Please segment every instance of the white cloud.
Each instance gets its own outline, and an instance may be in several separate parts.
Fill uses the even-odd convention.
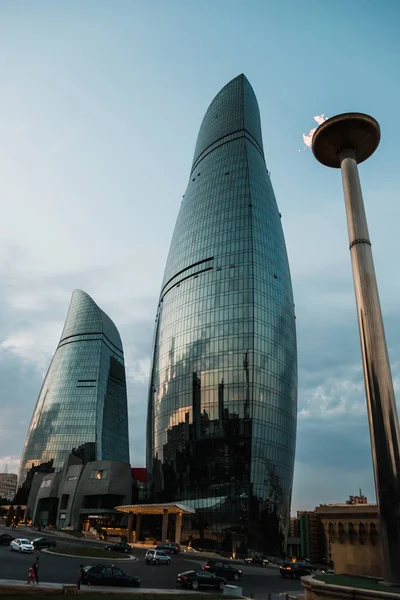
[[[19,456],[3,456],[5,457],[0,457],[0,472],[5,472],[6,468],[8,469],[8,473],[13,473],[18,474],[18,473],[20,458]]]
[[[138,360],[132,360],[130,357],[130,348],[125,352],[126,372],[127,378],[141,383],[146,383],[149,381],[149,377],[151,361],[150,357],[146,358],[142,358]]]
[[[325,114],[321,114],[313,117],[315,121],[316,121],[318,125],[322,124],[323,122],[327,120],[327,118]]]
[[[300,419],[313,419],[317,418],[330,419],[346,415],[363,414],[366,410],[365,399],[363,399],[364,383],[360,376],[359,369],[355,370],[356,376],[356,380],[341,380],[333,377],[315,387],[311,388],[305,390],[298,415]]]
[[[21,329],[11,334],[0,344],[0,348],[10,351],[25,360],[34,364],[41,373],[46,373],[52,355],[53,355],[62,331],[62,323],[58,321],[49,321],[41,323],[32,323],[29,328]]]
[[[308,134],[303,133],[302,136],[305,146],[310,147],[311,147],[312,143],[312,139],[317,127],[315,127],[310,130]],[[318,125],[322,124],[323,122],[327,120],[327,118],[324,113],[320,115],[317,115],[313,117],[315,121],[316,121]]]

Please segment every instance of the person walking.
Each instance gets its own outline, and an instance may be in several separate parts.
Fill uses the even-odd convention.
[[[32,585],[35,585],[35,574],[33,568],[34,567],[30,567],[28,571],[28,578],[27,583],[29,586],[32,582]]]
[[[38,574],[39,566],[39,557],[36,557],[36,561],[34,563],[32,569],[33,567],[34,574],[36,581],[37,584],[39,584],[39,578]]]
[[[79,576],[78,582],[77,586],[79,590],[81,585],[81,584],[83,581],[84,569],[83,564],[80,565]]]

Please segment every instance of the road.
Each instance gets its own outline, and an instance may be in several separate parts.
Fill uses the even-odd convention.
[[[0,579],[6,579],[27,580],[28,568],[32,565],[34,557],[39,556],[39,579],[44,582],[73,583],[77,582],[80,564],[95,564],[105,562],[100,559],[83,559],[53,555],[43,552],[37,552],[31,555],[19,554],[15,552],[11,552],[7,546],[0,546]],[[122,561],[116,559],[112,562],[116,564],[126,573],[139,576],[141,581],[141,587],[146,588],[171,589],[176,587],[176,575],[183,571],[197,568],[207,559],[198,554],[181,553],[173,556],[170,566],[161,565],[147,566],[144,560],[146,549],[133,548],[132,554],[139,561]],[[252,596],[256,599],[264,600],[269,592],[275,594],[287,592],[294,595],[301,592],[301,582],[282,579],[277,569],[250,566],[242,564],[238,561],[231,561],[242,570],[243,575],[239,585],[243,587],[243,594],[248,597]],[[87,547],[94,546],[98,547],[100,543],[84,540],[77,540],[57,537],[57,546],[60,550],[64,547],[78,546]],[[0,528],[0,533],[9,533],[15,537],[25,537],[30,540],[40,536],[36,531],[24,530],[12,531],[8,528]]]

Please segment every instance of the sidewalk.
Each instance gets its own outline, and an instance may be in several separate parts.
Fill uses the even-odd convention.
[[[177,595],[188,594],[188,590],[178,589],[169,589],[135,588],[130,588],[106,586],[87,586],[83,585],[79,590],[73,590],[78,594],[92,593],[117,594],[151,594],[155,595],[166,594]],[[22,593],[26,592],[31,594],[43,590],[43,592],[58,591],[63,592],[66,586],[72,588],[74,584],[67,584],[43,582],[34,586],[26,584],[26,581],[14,580],[0,580],[0,595],[8,593]],[[198,594],[203,594],[203,592],[195,592]]]

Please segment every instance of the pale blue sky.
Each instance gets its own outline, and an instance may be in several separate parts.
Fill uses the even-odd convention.
[[[314,126],[313,116],[354,110],[372,114],[382,125],[382,142],[376,154],[360,168],[386,325],[396,390],[400,390],[398,224],[400,220],[399,129],[400,1],[328,0],[255,0],[73,1],[0,1],[0,278],[0,467],[16,468],[32,411],[45,370],[57,344],[73,288],[86,290],[117,324],[124,342],[130,385],[130,431],[133,464],[144,464],[144,431],[146,391],[155,310],[170,239],[188,176],[197,133],[206,108],[222,86],[243,71],[256,92],[260,107],[266,156],[283,222],[291,266],[297,314],[299,353],[299,421],[293,509],[311,507],[322,502],[342,501],[360,485],[373,500],[373,485],[359,347],[340,174],[318,165],[300,137]]]

